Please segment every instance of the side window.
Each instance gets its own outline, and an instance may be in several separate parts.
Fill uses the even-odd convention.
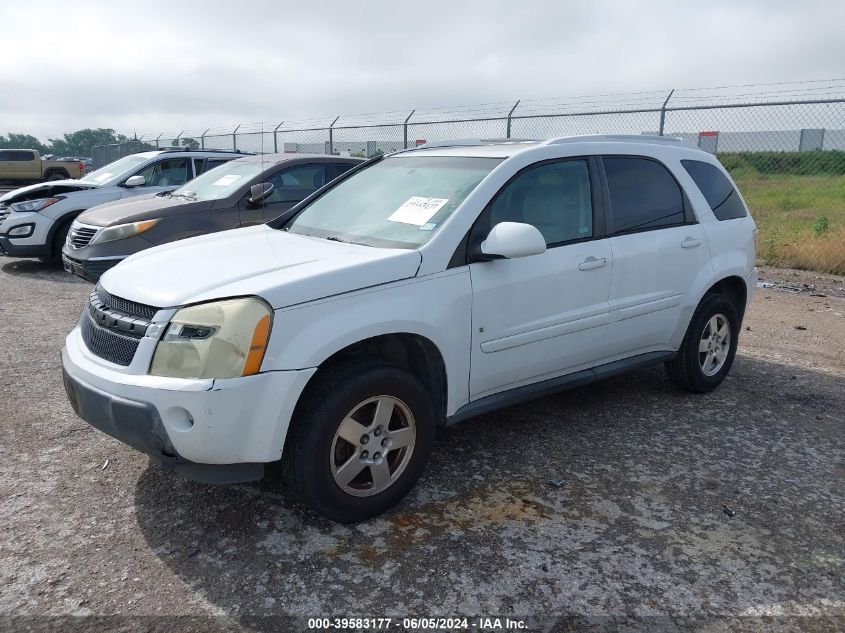
[[[685,219],[683,197],[680,187],[666,167],[656,161],[644,158],[630,157],[602,157],[609,189],[614,233],[664,227],[683,223]]]
[[[11,152],[7,150],[0,150],[0,161],[11,161]]]
[[[229,161],[218,159],[208,159],[205,163],[203,171],[198,171],[197,174],[203,173],[221,165],[225,164]]]
[[[338,163],[334,163],[332,166],[332,174],[329,179],[333,179],[338,177],[344,173],[348,171],[355,166],[354,164]]]
[[[506,221],[527,223],[536,227],[542,234],[548,245],[590,237],[593,233],[591,190],[588,164],[586,160],[569,160],[537,166],[524,171],[505,186],[499,193],[489,208],[489,228]]]
[[[10,160],[18,162],[26,162],[35,160],[35,153],[28,151],[10,151],[11,156]]]
[[[714,165],[702,161],[690,160],[682,160],[681,163],[697,185],[718,220],[727,220],[745,217],[747,213],[744,205],[728,178]]]
[[[173,158],[159,161],[148,166],[137,174],[145,177],[145,186],[178,186],[183,184],[189,180],[188,158]]]
[[[204,166],[205,159],[201,158],[194,158],[193,161],[194,175],[197,176],[205,171]]]
[[[306,164],[284,169],[273,176],[269,180],[274,186],[274,193],[265,201],[269,203],[300,201],[327,183],[325,165]]]

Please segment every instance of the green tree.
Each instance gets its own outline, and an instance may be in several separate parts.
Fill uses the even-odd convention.
[[[172,139],[170,145],[173,147],[186,147],[192,150],[200,149],[200,144],[195,138],[185,137],[187,138],[176,139]]]
[[[49,139],[53,154],[62,155],[91,156],[92,148],[97,145],[104,145],[124,142],[129,139],[124,135],[116,133],[114,129],[108,128],[102,128],[92,129],[88,128],[64,134],[62,139]]]
[[[34,136],[27,134],[9,132],[7,136],[0,135],[0,148],[9,149],[30,149],[37,150],[42,154],[51,153],[51,150]]]

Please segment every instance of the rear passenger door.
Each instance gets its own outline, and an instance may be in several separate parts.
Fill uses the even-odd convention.
[[[610,292],[611,323],[607,335],[608,352],[615,357],[669,350],[677,328],[686,328],[692,287],[700,275],[709,273],[710,261],[706,235],[698,223],[682,189],[673,175],[662,163],[652,158],[636,156],[604,156],[602,160],[607,185],[608,230],[613,258]]]
[[[603,356],[612,258],[608,242],[603,237],[603,215],[601,211],[600,182],[595,161],[585,158],[547,161],[524,169],[505,185],[482,213],[470,233],[469,248],[471,254],[495,225],[504,221],[527,223],[536,227],[547,241],[546,253],[523,258],[473,262],[469,265],[473,290],[470,398],[475,399],[589,366]]]
[[[43,165],[41,160],[37,158],[35,152],[24,150],[12,150],[10,152],[15,178],[22,180],[40,180],[42,177]]]

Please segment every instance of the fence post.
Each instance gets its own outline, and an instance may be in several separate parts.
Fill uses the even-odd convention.
[[[158,137],[155,140],[156,144],[156,148],[159,149],[159,147],[160,149],[159,140],[162,135],[162,133],[160,133]]]
[[[274,143],[274,153],[278,153],[278,146],[277,131],[281,126],[284,122],[285,121],[281,121],[274,129],[273,131]]]
[[[233,142],[233,150],[237,152],[237,134],[236,136],[237,131],[241,125],[242,124],[238,124],[235,129],[234,129],[232,134]]]
[[[182,135],[183,133],[184,135],[184,131],[180,131],[175,140],[176,142],[175,144],[177,148],[179,146],[179,142]]]
[[[413,109],[404,121],[403,125],[403,129],[404,149],[408,149],[408,123],[415,111],[415,109]]]
[[[210,128],[208,129],[206,129],[201,136],[201,149],[205,150],[205,137]]]
[[[672,89],[665,100],[661,108],[660,114],[659,133],[660,137],[664,135],[664,130],[666,107],[675,90]]]
[[[329,127],[329,155],[333,155],[334,152],[333,147],[333,128],[337,121],[341,117],[338,115]]]
[[[509,112],[507,117],[506,138],[511,138],[511,132],[512,116],[515,110],[518,106],[521,100],[517,100],[516,102]]]

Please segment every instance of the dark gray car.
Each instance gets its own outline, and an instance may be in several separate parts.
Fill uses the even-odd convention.
[[[156,245],[214,232],[262,223],[274,219],[330,181],[360,163],[361,159],[322,155],[290,154],[272,154],[247,157],[232,161],[209,171],[171,192],[139,196],[94,207],[78,216],[71,227],[62,254],[65,269],[85,279],[96,282],[103,273],[130,255]]]

